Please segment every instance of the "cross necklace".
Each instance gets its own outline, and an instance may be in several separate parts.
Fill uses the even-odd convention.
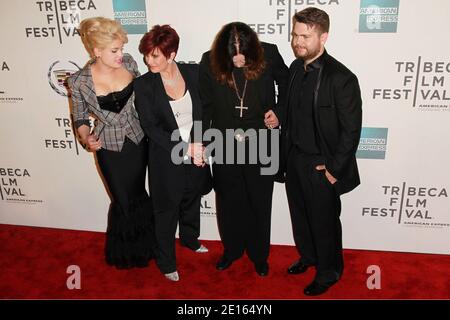
[[[248,109],[248,107],[244,107],[244,105],[243,104],[246,91],[247,85],[248,80],[246,78],[243,91],[242,96],[239,95],[239,90],[238,90],[234,75],[232,72],[232,76],[234,88],[237,96],[240,102],[240,104],[239,106],[235,106],[235,109],[240,109],[240,118],[242,118],[243,114],[243,109]]]

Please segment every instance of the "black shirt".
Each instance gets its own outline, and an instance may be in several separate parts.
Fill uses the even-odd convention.
[[[306,70],[302,65],[294,76],[291,93],[289,99],[290,116],[289,119],[289,135],[294,146],[298,148],[300,152],[308,154],[320,154],[320,149],[319,138],[315,127],[314,114],[314,93],[316,89],[320,69],[322,65],[321,56],[306,66]]]
[[[239,99],[235,88],[229,88],[233,103],[233,110],[234,128],[242,128],[245,130],[249,128],[265,128],[263,120],[264,120],[264,113],[263,106],[255,89],[256,89],[252,80],[248,80],[246,85],[245,87],[245,80],[246,81],[243,68],[234,68],[233,73],[239,95],[242,98],[246,86],[245,92],[243,100],[243,107],[248,109],[242,109],[242,117],[240,117],[240,99]]]

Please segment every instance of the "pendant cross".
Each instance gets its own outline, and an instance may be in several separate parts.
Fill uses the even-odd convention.
[[[235,107],[235,109],[240,109],[240,118],[242,118],[243,114],[243,109],[246,109],[247,111],[248,107],[244,107],[243,104],[243,99],[240,99],[240,105]]]

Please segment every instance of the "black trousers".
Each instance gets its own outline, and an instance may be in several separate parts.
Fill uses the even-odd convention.
[[[259,165],[239,164],[213,164],[213,171],[214,187],[216,195],[216,207],[219,231],[224,248],[224,255],[230,260],[235,260],[241,257],[245,251],[251,260],[255,263],[266,262],[269,255],[270,241],[272,197],[274,181],[273,176],[261,175]]]
[[[198,238],[200,234],[200,208],[201,194],[199,189],[192,177],[193,165],[183,165],[185,169],[185,176],[180,178],[180,183],[184,183],[184,192],[180,202],[171,204],[170,209],[155,211],[155,231],[157,246],[156,262],[162,273],[170,273],[177,270],[176,263],[175,237],[177,226],[179,226],[179,237],[181,244],[193,250],[199,249],[200,245]]]
[[[315,155],[308,155],[302,154],[294,147],[289,154],[287,161],[286,188],[293,230],[294,240],[302,262],[307,265],[315,265],[317,271],[315,280],[320,283],[325,283],[338,280],[342,274],[343,268],[342,245],[342,233],[340,219],[341,204],[340,199],[333,187],[326,177],[324,171],[318,171],[314,168],[320,164],[324,164],[323,157]]]
[[[146,138],[137,145],[127,138],[121,151],[117,152],[103,149],[96,152],[97,161],[111,198],[111,203],[108,216],[108,225],[105,248],[106,262],[119,268],[144,267],[153,256],[153,248],[155,244],[153,226],[153,210],[151,202],[145,187],[148,148]]]

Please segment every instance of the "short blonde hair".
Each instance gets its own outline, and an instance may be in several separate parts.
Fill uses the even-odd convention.
[[[84,45],[86,49],[89,53],[91,57],[95,56],[94,52],[94,48],[103,49],[107,47],[111,42],[116,40],[120,40],[124,43],[128,43],[128,38],[126,32],[118,21],[102,17],[94,17],[82,20],[79,26],[79,32]]]

